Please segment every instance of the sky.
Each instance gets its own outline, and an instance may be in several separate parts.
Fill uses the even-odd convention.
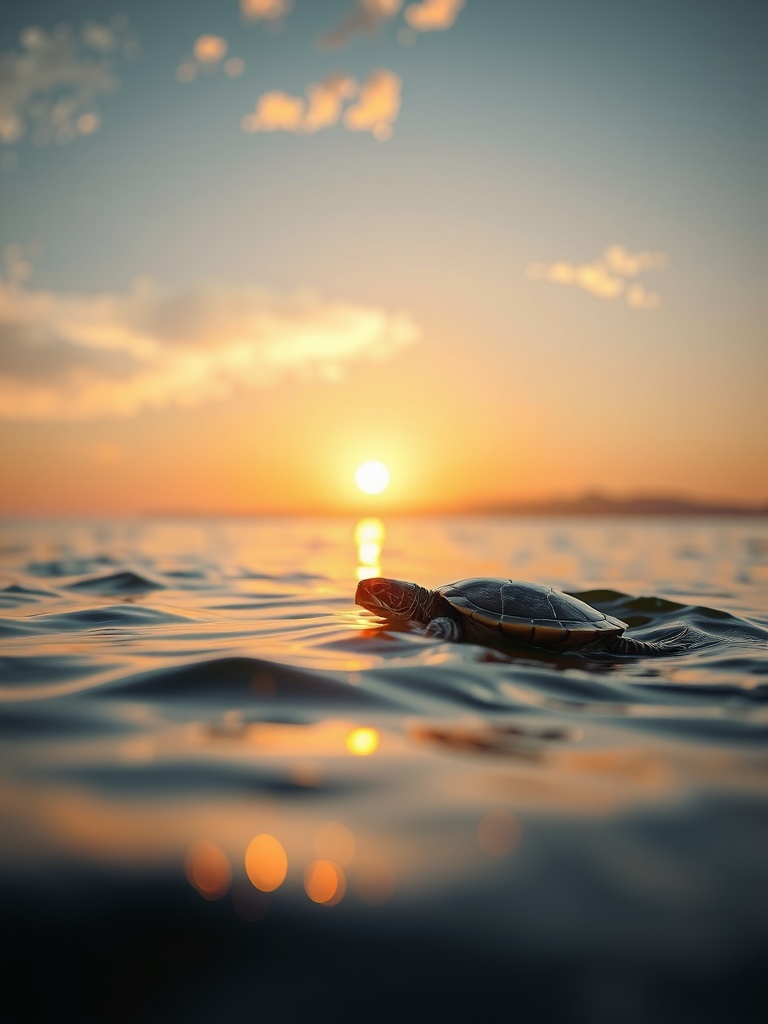
[[[362,505],[353,477],[360,462],[378,458],[390,468],[390,487],[365,508],[426,510],[601,491],[614,495],[661,493],[751,503],[768,501],[767,139],[766,7],[757,2],[579,0],[169,0],[25,0],[0,12],[0,515],[138,514],[155,509],[206,512],[346,511]]]

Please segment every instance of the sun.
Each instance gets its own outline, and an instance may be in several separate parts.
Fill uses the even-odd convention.
[[[371,495],[376,495],[382,493],[388,485],[390,476],[388,469],[384,464],[378,461],[367,461],[360,465],[356,472],[355,477],[356,482],[361,491]]]

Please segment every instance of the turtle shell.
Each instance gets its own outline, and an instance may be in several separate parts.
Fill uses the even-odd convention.
[[[539,584],[500,578],[472,578],[437,588],[437,592],[458,612],[467,619],[468,634],[489,640],[489,633],[501,634],[507,641],[554,649],[569,649],[582,647],[624,632],[628,625],[615,617],[605,615],[579,599]]]

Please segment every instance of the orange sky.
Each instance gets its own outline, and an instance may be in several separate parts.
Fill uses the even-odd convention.
[[[330,0],[283,10],[282,32],[264,31],[261,12],[202,2],[171,31],[150,3],[137,3],[130,17],[56,36],[51,23],[31,31],[21,11],[3,13],[16,46],[9,58],[0,148],[0,250],[0,514],[134,514],[152,510],[259,512],[425,509],[600,491],[617,495],[666,492],[716,500],[766,502],[768,349],[759,268],[764,248],[748,66],[749,25],[710,12],[693,31],[661,2],[605,25],[587,4],[578,20],[564,2],[557,17],[476,3],[367,5]],[[354,486],[354,469],[368,458],[389,466],[392,484],[382,497],[366,500]],[[69,0],[60,16],[77,26],[98,15],[88,0]],[[80,78],[85,84],[57,114],[50,104]],[[725,71],[713,81],[711,55],[716,51]],[[70,78],[52,81],[54,57]]]

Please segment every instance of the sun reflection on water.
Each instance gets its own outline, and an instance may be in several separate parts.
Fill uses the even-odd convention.
[[[344,866],[348,866],[354,858],[356,850],[356,840],[350,829],[342,823],[334,821],[328,821],[322,825],[315,836],[314,845],[315,851],[320,858],[330,859]]]
[[[358,521],[355,530],[355,542],[357,549],[357,577],[358,581],[381,575],[381,555],[385,532],[383,522],[375,517],[367,517]]]
[[[520,839],[520,828],[517,818],[509,811],[503,808],[487,811],[480,821],[477,830],[477,839],[480,849],[491,857],[502,857],[507,855],[515,849]]]

